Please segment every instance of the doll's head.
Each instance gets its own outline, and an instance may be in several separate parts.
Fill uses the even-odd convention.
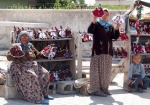
[[[133,63],[138,64],[141,62],[141,58],[139,54],[137,54],[133,55],[133,56],[132,60],[133,58]]]

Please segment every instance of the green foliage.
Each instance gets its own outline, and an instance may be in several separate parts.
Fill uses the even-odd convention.
[[[84,4],[85,2],[85,0],[79,0],[77,1],[81,4]]]
[[[36,6],[34,6],[38,9],[39,8],[43,9],[42,8],[44,9],[45,8],[53,8],[56,2],[56,0],[36,0]]]
[[[60,0],[56,0],[56,4],[55,2],[54,7],[56,9],[60,9],[61,7]]]
[[[18,4],[14,4],[11,6],[9,7],[12,9],[44,9],[48,8],[53,9],[94,9],[99,5],[95,4],[94,6],[87,6],[83,4],[82,4],[84,0],[40,0],[36,0],[37,4],[35,7],[31,7],[25,6],[19,3]],[[102,5],[102,8],[108,8],[110,10],[127,10],[131,7],[128,5]],[[78,4],[79,1],[80,1],[81,4]]]
[[[31,9],[27,6],[22,5],[19,3],[17,4],[13,4],[13,6],[11,6],[11,9]]]

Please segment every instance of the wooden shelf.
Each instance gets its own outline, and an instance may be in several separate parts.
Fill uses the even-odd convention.
[[[112,58],[112,60],[120,60],[124,58],[122,58]]]
[[[86,43],[92,43],[92,41],[88,41],[86,42],[82,42],[83,44]]]
[[[142,54],[138,54],[141,55],[145,56],[150,55],[150,53],[146,54],[144,54],[140,53]],[[130,54],[133,56],[135,54]]]
[[[52,62],[56,61],[54,62],[59,61],[71,61],[76,59],[72,58],[66,58],[68,59],[64,58],[65,59],[61,58],[63,59],[58,59],[54,58],[56,59],[50,59],[52,60],[45,58],[39,58],[41,59],[37,59],[34,61],[41,62]]]
[[[138,35],[134,34],[131,34],[131,36],[140,36],[138,37],[143,36],[150,36],[150,34],[142,34]]]
[[[52,39],[54,40],[50,39],[35,39],[31,40],[31,42],[34,41],[34,42],[37,41],[37,42],[44,41],[58,41],[69,40],[73,40],[75,38],[63,38],[59,39]]]
[[[128,42],[128,40],[111,40],[114,42],[124,42],[122,43],[127,42]]]
[[[150,22],[150,19],[141,19],[138,21],[143,22]],[[136,21],[136,19],[134,18],[130,18],[129,21]]]

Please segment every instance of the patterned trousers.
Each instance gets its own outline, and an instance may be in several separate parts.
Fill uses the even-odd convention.
[[[109,85],[110,81],[111,74],[112,62],[112,56],[108,54],[102,54],[98,55],[94,55],[91,59],[90,68],[90,85],[88,89],[88,92],[91,93],[104,90],[108,90]]]
[[[23,61],[23,62],[16,63],[18,62],[12,62],[10,69],[10,72],[12,76],[12,78],[14,82],[15,87],[22,97],[24,99],[30,102],[35,103],[42,103],[40,102],[44,99],[44,95],[48,95],[49,83],[49,73],[46,69],[41,66],[36,63],[38,62],[32,61]]]

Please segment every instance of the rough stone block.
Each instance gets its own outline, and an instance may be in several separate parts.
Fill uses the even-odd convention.
[[[128,91],[128,80],[125,80],[123,84],[123,89],[127,91]]]
[[[4,85],[0,85],[0,97],[4,97],[5,95],[5,90]]]
[[[12,81],[12,76],[9,74],[7,74],[6,81],[6,85],[9,87],[14,87],[13,80]]]
[[[16,98],[21,98],[15,87],[9,87],[5,85],[5,98],[9,99]]]
[[[57,93],[62,94],[71,94],[76,92],[73,86],[74,86],[75,81],[58,81],[57,84]]]

